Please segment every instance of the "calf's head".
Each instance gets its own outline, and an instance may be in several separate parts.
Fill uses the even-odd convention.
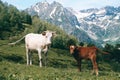
[[[75,49],[75,47],[76,46],[72,45],[70,47],[70,53],[73,54]]]

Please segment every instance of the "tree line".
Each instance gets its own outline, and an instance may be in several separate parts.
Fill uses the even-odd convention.
[[[12,5],[8,5],[8,3],[4,3],[0,0],[0,39],[6,39],[11,36],[15,36],[16,34],[20,34],[23,30],[24,32],[24,24],[23,26],[24,23],[29,24],[31,25],[32,23],[31,16],[25,12],[24,11],[20,11],[15,7]]]

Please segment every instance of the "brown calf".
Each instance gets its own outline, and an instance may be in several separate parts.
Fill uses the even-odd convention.
[[[104,52],[95,47],[96,46],[90,47],[80,47],[72,45],[70,47],[70,52],[74,57],[76,60],[78,64],[79,71],[81,71],[81,60],[84,59],[90,59],[93,65],[93,72],[91,73],[94,73],[95,72],[97,76],[98,74],[98,68],[96,60],[96,54],[97,50],[98,50],[105,54],[109,54],[106,52]]]

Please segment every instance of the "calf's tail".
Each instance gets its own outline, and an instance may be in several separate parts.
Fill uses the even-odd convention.
[[[104,54],[110,54],[107,52],[105,52],[100,49],[97,48],[98,51]]]

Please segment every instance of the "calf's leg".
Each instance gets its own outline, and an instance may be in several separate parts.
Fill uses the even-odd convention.
[[[77,60],[78,66],[79,71],[81,72],[81,59],[79,60]]]
[[[96,56],[93,56],[91,60],[93,65],[93,74],[95,71],[97,77],[98,73],[98,68],[96,60]]]

